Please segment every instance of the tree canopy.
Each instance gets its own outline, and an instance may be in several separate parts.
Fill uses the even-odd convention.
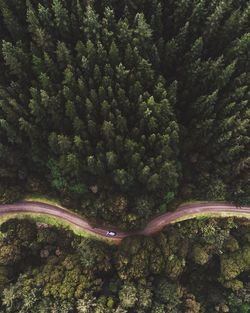
[[[250,309],[249,289],[250,285],[249,274],[250,264],[249,260],[250,248],[250,221],[230,218],[222,219],[190,220],[166,227],[162,232],[150,237],[137,236],[125,238],[119,246],[111,246],[106,243],[79,237],[67,230],[59,229],[42,223],[36,224],[29,220],[9,220],[1,225],[0,234],[0,312],[9,313],[57,312],[62,313],[160,313],[205,313],[224,312],[247,313]]]
[[[228,199],[240,203],[248,203],[250,198],[249,175],[249,81],[250,77],[249,50],[249,2],[241,0],[220,1],[192,0],[185,1],[159,0],[130,1],[26,0],[0,0],[0,71],[0,202],[14,201],[21,193],[38,191],[46,193],[50,190],[94,219],[100,216],[102,220],[112,222],[109,199],[120,197],[126,198],[126,205],[121,211],[115,210],[122,224],[139,225],[143,220],[156,213],[167,209],[172,200],[192,198],[218,200]],[[141,205],[137,205],[139,197],[147,200],[150,204],[145,214],[141,214]],[[98,190],[94,195],[90,186],[97,186]]]

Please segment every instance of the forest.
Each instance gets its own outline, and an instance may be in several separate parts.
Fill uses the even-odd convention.
[[[136,236],[127,238],[118,246],[113,246],[87,238],[78,237],[69,231],[26,219],[21,220],[11,219],[2,224],[0,228],[0,313],[9,313],[135,313],[213,313],[217,312],[244,313],[250,312],[250,221],[245,219],[222,218],[218,219],[203,219],[185,221],[168,227],[151,237]]]
[[[179,202],[193,200],[227,200],[240,205],[250,203],[249,165],[250,161],[250,108],[249,104],[250,68],[250,5],[248,0],[101,0],[0,0],[0,203],[14,202],[28,193],[51,194],[57,197],[65,206],[76,209],[93,222],[116,225],[125,228],[138,228],[154,215],[174,209]],[[32,284],[36,273],[32,270],[18,279],[13,290],[21,283],[23,276]],[[79,262],[77,251],[73,249],[71,262]],[[135,288],[128,285],[121,294],[125,295]],[[55,258],[49,258],[45,268],[49,269]],[[46,287],[43,292],[50,295],[50,287]],[[93,295],[89,298],[81,301],[93,301]],[[100,288],[98,277],[95,289]],[[59,269],[63,270],[64,264],[58,264]]]
[[[180,203],[192,201],[227,201],[240,206],[250,204],[250,2],[246,0],[0,0],[0,204],[12,203],[33,194],[51,197],[66,208],[76,211],[94,226],[113,226],[125,230],[143,228],[154,216],[176,209]],[[1,220],[0,225],[0,313],[250,313],[250,220],[243,218],[214,218],[202,217],[172,224],[152,236],[128,236],[118,245],[79,236],[66,228],[60,228],[26,218]]]

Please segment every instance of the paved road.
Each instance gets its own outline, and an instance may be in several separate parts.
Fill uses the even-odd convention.
[[[59,218],[88,232],[96,234],[106,238],[108,237],[118,244],[124,238],[128,236],[137,234],[150,235],[160,231],[164,226],[178,221],[179,220],[186,220],[202,214],[212,214],[220,216],[228,216],[226,215],[240,216],[244,215],[250,218],[250,207],[237,207],[229,203],[223,202],[205,202],[185,204],[179,206],[175,212],[169,212],[161,215],[151,220],[143,230],[135,232],[124,232],[114,229],[118,234],[114,237],[109,237],[107,234],[108,229],[96,228],[92,227],[85,219],[74,213],[57,206],[47,204],[40,202],[25,201],[6,205],[0,205],[0,216],[7,215],[11,216],[12,214],[21,213],[39,213]]]

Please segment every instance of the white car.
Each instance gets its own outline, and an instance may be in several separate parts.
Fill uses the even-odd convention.
[[[114,231],[107,231],[106,235],[109,236],[116,236],[117,233]]]

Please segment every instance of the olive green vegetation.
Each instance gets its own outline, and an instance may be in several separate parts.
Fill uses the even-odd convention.
[[[0,225],[0,313],[42,313],[46,312],[71,313],[208,313],[220,312],[245,313],[250,312],[250,279],[249,275],[250,265],[250,224],[249,220],[232,218],[220,219],[211,218],[206,220],[190,220],[172,225],[152,237],[135,236],[126,238],[120,246],[114,246],[89,238],[82,238],[67,230],[26,219],[10,219]]]
[[[180,201],[193,199],[204,200],[228,200],[243,204],[250,203],[249,172],[249,104],[250,68],[249,59],[250,42],[249,27],[250,5],[248,0],[152,0],[106,0],[102,1],[56,0],[0,0],[0,203],[16,201],[28,193],[50,194],[60,200],[63,206],[77,209],[92,222],[116,225],[125,228],[141,227],[154,215],[174,208]]]
[[[241,212],[218,212],[214,211],[216,212],[206,213],[202,213],[204,212],[199,213],[187,214],[179,218],[178,218],[171,222],[171,224],[173,224],[184,221],[192,219],[195,219],[203,221],[209,220],[211,218],[227,218],[234,217],[241,218],[250,219],[250,217],[249,213]]]

